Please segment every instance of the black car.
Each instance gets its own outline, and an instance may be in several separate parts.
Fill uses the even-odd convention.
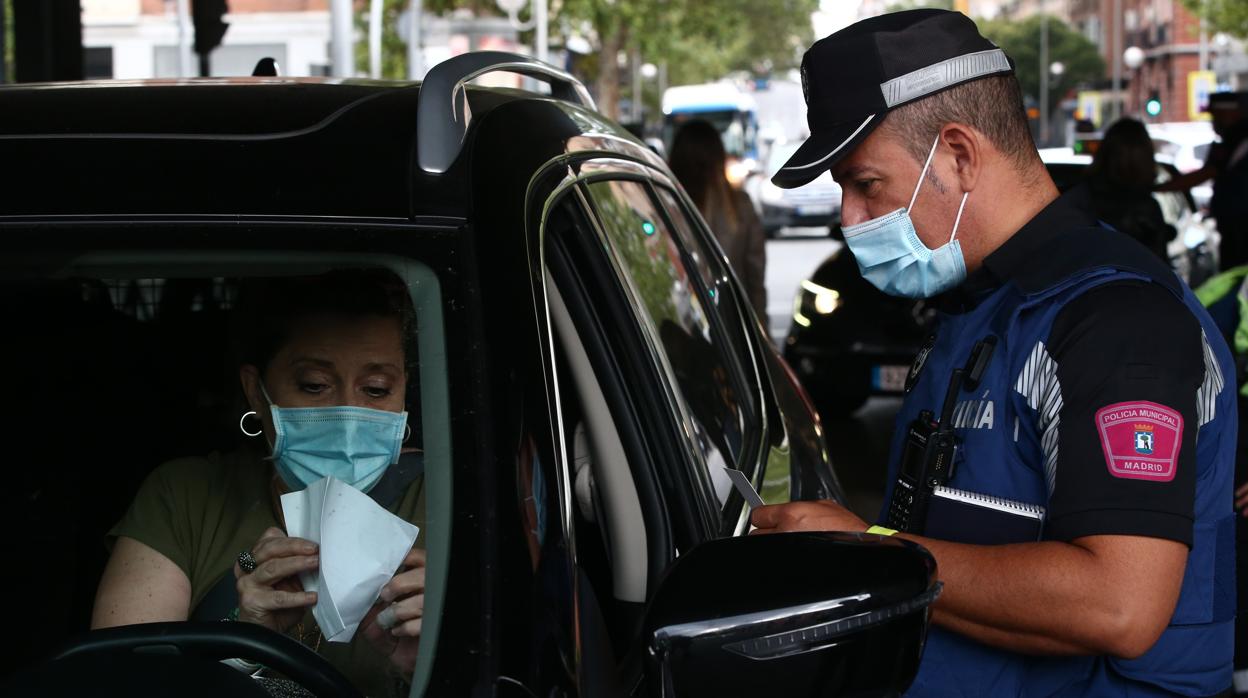
[[[915,544],[863,534],[793,534],[746,537],[749,512],[722,469],[742,470],[769,502],[842,496],[814,412],[763,332],[705,224],[659,157],[597,112],[583,87],[566,74],[521,56],[478,52],[438,65],[422,84],[273,78],[0,87],[0,161],[8,172],[0,199],[0,291],[9,414],[3,426],[10,467],[5,496],[11,645],[0,681],[12,695],[264,695],[258,683],[217,660],[239,658],[261,663],[319,695],[352,696],[357,690],[310,648],[254,624],[213,620],[137,625],[85,633],[106,554],[103,540],[153,466],[177,456],[230,448],[238,439],[238,402],[227,359],[238,289],[246,280],[350,269],[388,269],[406,282],[418,319],[417,432],[425,476],[428,567],[421,652],[407,694],[414,696],[897,695],[914,677],[937,585],[932,557]],[[465,84],[496,69],[549,82],[552,95]]]
[[[910,365],[931,329],[934,314],[927,301],[896,298],[881,292],[863,278],[850,251],[843,245],[820,264],[810,278],[801,282],[795,299],[791,327],[784,344],[784,356],[792,366],[822,415],[839,416],[855,412],[871,395],[901,396]],[[1196,287],[1216,272],[1216,261],[1207,238],[1212,232],[1199,221],[1190,192],[1154,192],[1167,221],[1178,230],[1178,239],[1170,244],[1171,265],[1184,280]],[[1048,148],[1040,153],[1059,191],[1064,192],[1082,181],[1092,157]],[[1158,182],[1177,176],[1177,170],[1167,163],[1158,163]],[[832,236],[842,240],[838,228],[832,227]]]

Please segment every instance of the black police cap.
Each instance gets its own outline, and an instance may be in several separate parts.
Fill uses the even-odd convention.
[[[790,189],[810,182],[828,169],[878,127],[889,110],[962,83],[988,76],[1013,72],[1013,65],[1003,51],[980,34],[974,22],[961,13],[935,9],[919,9],[886,14],[860,21],[816,42],[803,56],[801,72],[810,136],[772,179],[777,186]]]

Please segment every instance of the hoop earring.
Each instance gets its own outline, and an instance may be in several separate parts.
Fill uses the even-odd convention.
[[[405,444],[410,438],[412,434],[412,430],[410,424],[405,424],[405,433],[401,443]]]
[[[258,421],[260,419],[255,411],[250,411],[243,414],[239,421],[239,427],[241,432],[248,437],[253,437],[260,436],[263,432],[262,428],[258,428],[254,433],[247,430],[244,424],[245,420],[249,417],[256,417]]]

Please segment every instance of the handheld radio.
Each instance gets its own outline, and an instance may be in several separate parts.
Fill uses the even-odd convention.
[[[952,474],[958,443],[952,424],[952,414],[964,373],[963,369],[954,369],[939,419],[935,419],[931,410],[924,410],[910,423],[902,450],[900,470],[893,491],[888,514],[888,527],[900,531],[922,534],[924,525],[928,501],[935,487],[946,484]]]
[[[962,386],[974,391],[987,369],[998,339],[990,335],[976,344],[965,368],[953,369],[939,418],[935,420],[932,411],[924,410],[910,423],[902,450],[900,468],[889,505],[888,527],[900,531],[922,534],[925,526],[928,502],[935,488],[946,484],[954,474],[954,464],[960,442],[954,431],[953,415],[959,393]]]

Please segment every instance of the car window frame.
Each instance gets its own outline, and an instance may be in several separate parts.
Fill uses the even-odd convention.
[[[653,583],[679,554],[695,543],[713,537],[717,524],[709,506],[710,486],[697,475],[706,470],[699,456],[695,462],[696,446],[688,437],[693,428],[678,401],[671,372],[665,357],[654,354],[659,338],[651,336],[652,324],[639,322],[633,293],[620,277],[623,265],[616,259],[607,234],[583,184],[604,179],[630,179],[646,183],[653,168],[611,152],[587,151],[548,164],[562,178],[551,194],[543,199],[540,221],[536,221],[545,238],[545,221],[557,206],[569,205],[587,229],[579,231],[596,241],[591,256],[569,260],[568,255],[548,255],[547,241],[542,241],[539,261],[560,278],[562,265],[580,274],[586,271],[575,266],[576,262],[600,266],[607,283],[597,277],[591,284],[609,293],[603,301],[612,307],[590,306],[591,313],[573,313],[587,350],[596,362],[618,350],[606,339],[613,334],[636,340],[645,355],[643,362],[628,356],[610,366],[625,373],[628,384],[607,392],[614,404],[637,420],[637,439],[647,445],[637,452],[644,462],[630,462],[644,509],[657,506],[660,510],[647,514],[647,539],[652,548],[649,574]],[[662,410],[668,434],[654,434],[646,415],[632,409],[639,398]],[[653,450],[654,440],[676,439],[663,454]],[[663,455],[675,457],[682,463],[677,474],[670,471]],[[695,500],[696,507],[673,506],[673,497],[678,501]],[[653,517],[662,521],[663,530],[650,530]],[[597,332],[586,335],[584,326],[592,320]],[[567,297],[572,289],[561,287],[560,291]],[[630,317],[627,322],[619,320],[621,313]],[[662,557],[656,560],[656,551],[662,551]],[[579,304],[568,302],[574,310]]]
[[[669,408],[682,425],[683,440],[695,455],[694,471],[688,474],[698,483],[698,496],[703,512],[717,512],[711,525],[712,537],[724,535],[727,529],[723,522],[730,517],[724,513],[734,508],[735,498],[741,497],[733,489],[728,492],[728,503],[721,505],[714,492],[708,464],[701,454],[699,446],[688,436],[693,433],[692,417],[682,395],[672,387],[678,385],[675,372],[648,313],[640,310],[643,306],[630,277],[624,278],[628,273],[627,267],[619,258],[605,228],[605,224],[587,185],[602,181],[632,181],[643,187],[652,204],[658,211],[681,256],[682,263],[693,272],[689,274],[690,289],[705,306],[711,307],[706,287],[686,244],[670,219],[670,213],[654,190],[655,180],[660,178],[669,189],[674,189],[667,178],[660,173],[630,162],[623,166],[610,159],[600,159],[587,164],[600,167],[607,163],[614,168],[584,176],[579,181],[581,192],[607,247],[616,279],[632,298],[633,320],[646,329],[647,344],[654,362],[663,375],[668,393]],[[707,321],[720,346],[728,346],[731,350],[720,353],[727,361],[728,372],[739,395],[749,395],[750,404],[740,404],[744,438],[750,419],[763,420],[758,400],[740,367],[738,352],[716,312],[707,312]],[[741,455],[734,466],[747,462],[757,463],[758,453],[750,453],[750,443],[743,438]]]

